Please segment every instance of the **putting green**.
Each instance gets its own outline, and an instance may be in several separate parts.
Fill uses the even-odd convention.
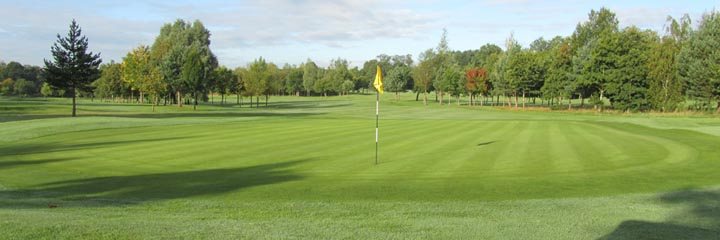
[[[327,98],[275,97],[267,108],[201,105],[198,111],[170,106],[158,108],[159,113],[151,113],[149,106],[81,101],[79,118],[65,117],[71,108],[67,99],[0,99],[4,111],[0,112],[0,232],[12,239],[172,239],[183,238],[256,239],[260,238],[439,239],[566,239],[629,238],[715,239],[718,233],[718,206],[720,122],[713,116],[666,116],[520,111],[489,108],[424,105],[414,101],[391,101],[387,93],[381,103],[379,164],[375,165],[374,96],[360,95]]]
[[[683,187],[712,185],[720,181],[712,171],[719,165],[708,156],[716,153],[717,137],[686,130],[662,130],[621,123],[536,120],[383,120],[382,125],[379,164],[375,166],[372,121],[355,119],[259,118],[217,123],[101,129],[63,133],[9,143],[1,149],[0,163],[17,163],[17,166],[0,169],[5,186],[53,193],[62,198],[169,199],[184,197],[215,197],[220,193],[248,199],[356,200],[360,199],[401,200],[498,200],[598,196],[626,193],[664,191]],[[199,193],[182,193],[177,189],[165,189],[165,185],[174,186],[173,181],[187,182],[184,191]],[[200,188],[219,188],[209,194]],[[217,180],[211,174],[218,170]]]

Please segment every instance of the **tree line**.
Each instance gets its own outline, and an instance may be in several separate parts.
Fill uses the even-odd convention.
[[[428,94],[433,93],[438,104],[449,104],[453,99],[458,105],[465,96],[468,105],[487,104],[523,107],[528,103],[545,104],[553,108],[573,108],[571,100],[580,100],[580,106],[601,109],[608,106],[621,111],[633,111],[720,110],[720,51],[720,14],[714,11],[703,15],[697,28],[693,28],[691,20],[686,14],[679,19],[668,17],[663,34],[631,26],[620,29],[616,15],[607,8],[590,11],[587,21],[578,23],[572,35],[555,37],[551,39],[538,38],[527,47],[522,47],[511,33],[503,47],[488,43],[475,50],[453,51],[448,46],[447,31],[443,32],[439,44],[419,54],[416,63],[411,55],[380,55],[353,68],[344,58],[332,59],[327,67],[320,67],[310,59],[299,65],[285,64],[281,67],[260,57],[246,66],[230,69],[220,65],[210,48],[210,32],[197,20],[191,23],[180,20],[163,25],[152,46],[141,45],[130,51],[120,63],[111,62],[99,66],[98,73],[92,80],[71,89],[57,81],[51,81],[51,61],[46,61],[46,68],[23,66],[15,62],[0,65],[0,94],[10,95],[82,95],[96,97],[109,101],[150,103],[153,107],[160,104],[192,104],[196,108],[198,101],[215,101],[212,96],[219,95],[221,104],[227,103],[229,95],[235,95],[237,104],[243,104],[243,98],[249,98],[251,107],[259,107],[262,96],[267,106],[268,97],[275,95],[323,96],[365,92],[370,89],[377,65],[384,71],[386,91],[397,94],[412,89],[416,94],[416,101],[428,102]]]

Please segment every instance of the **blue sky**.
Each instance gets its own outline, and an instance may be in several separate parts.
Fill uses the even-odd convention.
[[[76,19],[89,39],[91,52],[100,52],[104,61],[120,61],[127,52],[141,44],[151,45],[163,24],[179,19],[190,21],[200,19],[211,32],[211,47],[221,64],[232,68],[243,66],[261,56],[278,64],[299,64],[309,58],[324,66],[332,59],[339,57],[349,60],[352,65],[358,65],[380,54],[412,54],[415,59],[421,51],[437,46],[443,28],[447,28],[450,48],[454,50],[476,49],[487,43],[502,45],[511,32],[524,47],[539,37],[550,38],[558,35],[567,36],[571,34],[578,22],[585,21],[590,10],[606,7],[616,13],[622,27],[632,25],[661,32],[668,15],[678,18],[688,12],[694,24],[698,23],[702,14],[720,6],[718,1],[607,1],[564,0],[548,1],[514,0],[459,1],[423,0],[414,1],[352,0],[331,1],[313,0],[286,0],[244,1],[206,0],[162,1],[156,0],[134,1],[0,1],[0,61],[18,61],[24,64],[41,65],[44,59],[50,59],[50,46],[56,41],[56,34],[65,34],[72,19]]]

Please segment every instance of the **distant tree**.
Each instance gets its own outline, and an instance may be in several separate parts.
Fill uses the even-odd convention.
[[[533,105],[535,102],[535,98],[541,96],[542,91],[541,90],[547,80],[548,76],[548,69],[550,65],[551,61],[551,48],[553,47],[549,41],[546,47],[542,49],[530,49],[529,53],[530,63],[528,67],[530,74],[529,81],[526,86],[526,91],[533,100]]]
[[[239,67],[234,70],[234,72],[237,81],[235,85],[232,89],[231,91],[235,94],[237,98],[236,103],[240,105],[241,108],[242,106],[241,95],[247,96],[248,92],[245,87],[245,79],[247,76],[247,69],[243,67]]]
[[[711,107],[711,102],[716,100],[717,104],[716,111],[720,113],[720,50],[720,37],[720,12],[713,11],[704,15],[696,32],[693,32],[680,52],[678,65],[681,78],[687,81],[688,86],[687,93],[691,98],[696,100],[704,106]]]
[[[263,94],[265,97],[265,106],[268,107],[268,102],[269,96],[275,93],[279,93],[283,90],[282,81],[285,77],[286,73],[280,69],[275,64],[271,62],[267,64],[267,70],[266,68],[268,78],[266,83],[267,87]]]
[[[200,51],[196,48],[190,48],[186,54],[185,61],[182,67],[182,78],[186,85],[193,94],[194,99],[193,110],[196,110],[198,102],[199,92],[203,90],[204,78],[204,68],[202,60],[200,55]]]
[[[341,93],[346,95],[355,88],[355,83],[351,80],[346,80],[342,83],[341,88]]]
[[[488,94],[492,87],[489,81],[489,77],[486,68],[473,68],[465,71],[465,90],[469,98],[468,103],[471,106],[476,104],[474,99],[476,94],[480,94],[481,96],[485,96]],[[482,106],[482,100],[481,103]]]
[[[25,76],[25,67],[21,64],[19,62],[11,61],[5,65],[0,72],[0,79],[4,79],[11,78],[15,80],[26,77]]]
[[[119,96],[125,95],[125,85],[122,78],[122,65],[111,61],[112,62],[108,64],[104,64],[99,68],[102,72],[101,77],[92,83],[95,87],[95,95],[104,98],[108,97],[112,100]]]
[[[386,78],[384,78],[383,86],[385,91],[394,92],[396,100],[399,100],[399,92],[404,92],[408,83],[408,82],[412,81],[411,71],[410,67],[406,66],[400,66],[396,67],[389,72]]]
[[[446,29],[444,29],[439,43],[436,48],[436,54],[433,55],[432,68],[434,68],[433,85],[436,90],[437,90],[439,98],[439,102],[442,106],[443,103],[444,89],[447,88],[446,83],[443,83],[445,73],[447,68],[448,68],[454,64],[450,51],[447,35],[448,34]]]
[[[189,91],[194,95],[207,94],[213,71],[218,65],[217,59],[210,48],[210,31],[198,20],[191,23],[179,19],[174,22],[163,25],[152,46],[150,54],[152,63],[159,67],[163,75],[164,81],[168,87],[167,91],[169,99],[174,99],[178,105],[178,107],[182,107],[183,102],[183,98]],[[191,48],[198,52],[199,58],[202,65],[198,70],[202,73],[199,77],[199,82],[194,82],[200,85],[190,86],[183,76],[183,68]]]
[[[144,79],[147,75],[149,67],[149,48],[143,45],[141,45],[130,51],[123,59],[121,65],[123,81],[131,87],[131,92],[138,91],[139,93],[137,102],[144,104],[144,93],[146,90],[143,85],[145,81]]]
[[[560,44],[555,46],[553,49],[549,50],[549,60],[547,72],[547,77],[545,83],[541,89],[542,94],[545,99],[550,100],[551,104],[557,98],[557,103],[561,103],[564,98],[570,98],[574,90],[571,77],[572,71],[572,58],[567,40],[565,40]]]
[[[306,95],[309,96],[315,85],[315,81],[317,81],[320,73],[319,69],[315,63],[309,59],[308,59],[304,65],[303,74],[303,88],[306,92]]]
[[[552,47],[551,43],[543,38],[544,37],[540,37],[532,42],[530,45],[530,50],[537,52],[541,52],[550,50]]]
[[[88,52],[88,39],[82,35],[80,27],[74,19],[70,25],[70,29],[67,36],[63,38],[58,33],[57,41],[52,47],[53,61],[44,60],[45,65],[44,72],[48,83],[57,88],[70,90],[73,102],[72,117],[76,116],[76,103],[78,90],[87,89],[92,82],[100,76],[100,72],[98,68],[101,63],[100,55]]]
[[[357,66],[350,69],[351,80],[353,84],[353,88],[352,90],[358,91],[363,88],[365,81],[363,77],[362,69],[361,71]]]
[[[610,53],[613,44],[616,44],[610,40],[616,38],[619,31],[619,22],[616,17],[615,13],[606,8],[602,8],[598,11],[592,10],[588,15],[588,21],[578,24],[574,33],[570,38],[570,50],[574,58],[573,62],[574,78],[574,85],[576,92],[581,98],[581,106],[584,105],[584,98],[588,97],[595,94],[599,94],[600,101],[603,99],[606,88],[606,84],[609,80],[608,70],[615,67],[609,64],[613,60]]]
[[[459,100],[460,94],[464,91],[465,85],[464,86],[465,80],[465,76],[464,72],[460,71],[457,66],[449,66],[444,70],[439,83],[439,87],[441,91],[452,96],[457,97],[457,102],[459,106]],[[451,100],[448,100],[448,104],[449,104]]]
[[[413,69],[412,74],[415,88],[419,91],[423,93],[423,104],[427,106],[427,96],[428,92],[432,89],[433,84],[434,68],[434,64],[435,54],[431,48],[420,54],[418,66]]]
[[[11,95],[15,92],[14,88],[15,84],[15,80],[14,80],[11,78],[7,78],[0,82],[0,94],[5,95]]]
[[[225,95],[231,92],[233,86],[237,84],[237,80],[233,72],[224,66],[219,66],[221,67],[216,68],[213,75],[215,86],[215,91],[221,94],[221,105],[225,103]]]
[[[672,17],[668,16],[665,36],[657,42],[653,44],[649,61],[649,85],[648,94],[652,105],[654,109],[665,112],[675,110],[684,99],[683,92],[683,83],[678,71],[678,56],[683,46],[687,39],[691,25],[690,17],[686,14],[679,22]]]
[[[53,96],[55,92],[49,84],[45,83],[44,83],[41,89],[41,94],[44,98],[45,97]]]
[[[140,104],[144,104],[144,100],[145,94],[148,93],[153,97],[152,106],[152,110],[154,113],[156,107],[159,103],[160,96],[167,90],[167,83],[163,81],[164,74],[163,74],[162,70],[151,61],[150,48],[142,45],[134,49],[126,55],[121,66],[122,70],[122,77],[125,82],[131,83],[132,86],[139,91]]]
[[[506,50],[499,61],[495,71],[497,71],[496,78],[496,88],[500,93],[508,96],[508,100],[511,96],[514,99],[515,107],[518,108],[518,93],[521,89],[522,84],[526,83],[528,73],[526,68],[529,63],[527,56],[523,52],[520,45],[514,37],[514,34],[511,34],[506,41]],[[508,105],[510,105],[510,101],[508,101]]]
[[[474,67],[487,67],[488,63],[489,63],[488,58],[495,54],[500,54],[502,53],[502,49],[498,46],[494,44],[486,44],[482,46],[481,46],[479,50],[475,52],[475,54],[471,60],[470,64]]]
[[[522,95],[522,101],[523,109],[525,106],[525,99],[526,95],[531,89],[533,82],[531,69],[533,62],[533,57],[530,51],[521,50],[510,56],[509,57],[505,75],[508,82],[509,90],[513,93],[515,101],[515,106],[517,109],[519,95]]]
[[[15,80],[14,90],[15,94],[22,97],[32,96],[35,92],[35,86],[34,82],[30,81],[27,80],[23,78],[19,78],[16,82]]]
[[[366,61],[363,63],[363,67],[360,71],[360,80],[358,83],[361,89],[368,89],[372,88],[372,83],[374,80],[376,73],[376,69],[379,64],[377,59],[373,59]]]
[[[328,75],[329,82],[327,82],[327,90],[334,91],[338,93],[342,93],[341,86],[346,80],[351,80],[352,78],[349,69],[349,63],[346,59],[339,58],[331,60],[329,67],[328,68],[328,72],[325,74]]]
[[[332,90],[332,86],[333,76],[332,72],[319,70],[321,71],[318,72],[318,76],[313,87],[313,91],[318,93],[322,93],[323,96],[326,97],[328,92]]]
[[[251,108],[252,106],[252,96],[255,96],[256,98],[257,107],[259,107],[259,96],[265,93],[268,88],[268,82],[270,77],[268,69],[268,65],[266,61],[261,57],[251,63],[248,67],[247,72],[243,79],[244,80],[245,88],[251,97]]]
[[[285,92],[289,94],[293,94],[294,95],[299,96],[301,91],[303,90],[303,77],[304,69],[301,68],[303,67],[292,67],[287,75],[285,79]]]
[[[647,67],[651,44],[657,36],[655,32],[647,31],[642,31],[635,27],[631,26],[621,31],[613,41],[618,44],[609,52],[608,65],[615,66],[606,72],[608,81],[606,84],[607,88],[607,96],[614,108],[621,111],[649,109],[650,105],[647,97],[648,85],[648,69]]]

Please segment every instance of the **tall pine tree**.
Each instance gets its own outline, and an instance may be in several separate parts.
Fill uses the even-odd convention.
[[[73,98],[72,116],[76,117],[76,102],[78,90],[88,90],[92,82],[100,77],[101,73],[99,66],[102,61],[99,54],[94,54],[88,51],[88,39],[82,35],[81,28],[73,18],[67,37],[62,37],[57,33],[57,42],[52,46],[51,51],[53,57],[53,61],[44,60],[45,66],[44,73],[48,83],[57,88],[67,90]]]

